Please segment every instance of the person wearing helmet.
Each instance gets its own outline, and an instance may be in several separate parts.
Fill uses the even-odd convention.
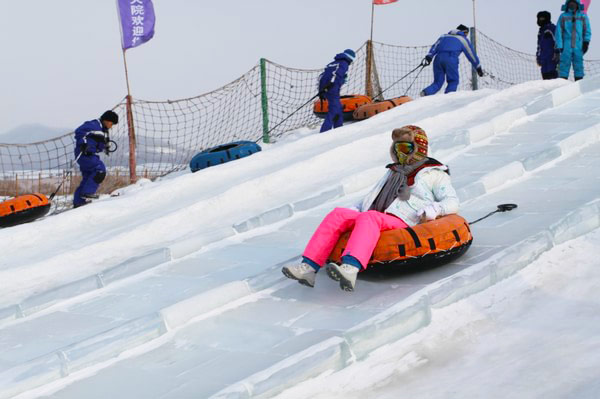
[[[418,126],[408,125],[392,130],[392,141],[389,151],[393,163],[387,165],[385,174],[380,180],[355,208],[336,208],[325,217],[312,236],[302,255],[303,259],[298,265],[284,266],[281,272],[287,277],[309,287],[314,287],[317,273],[325,264],[341,235],[347,231],[353,231],[341,257],[342,264],[329,263],[326,267],[327,275],[340,283],[341,290],[354,291],[358,273],[366,268],[382,231],[405,228],[446,215],[458,212],[459,199],[451,183],[448,167],[428,156],[428,140],[425,131]]]
[[[550,79],[554,79],[558,77],[557,64],[557,57],[554,56],[556,26],[551,21],[551,14],[547,11],[540,11],[537,15],[537,23],[539,27],[537,45],[536,60],[538,65],[541,69],[542,78],[545,80]]]
[[[328,112],[319,132],[324,132],[343,125],[343,109],[340,98],[340,92],[342,85],[346,82],[348,69],[350,65],[354,60],[356,56],[354,50],[347,49],[343,52],[336,55],[333,62],[329,63],[319,77],[318,86],[318,95],[321,100],[327,100],[328,104]]]
[[[562,7],[563,12],[557,21],[555,38],[556,42],[555,51],[555,59],[559,60],[559,78],[568,79],[570,71],[571,65],[573,65],[574,76],[575,80],[581,80],[584,76],[584,69],[583,56],[588,50],[591,37],[591,27],[588,16],[583,12],[584,8],[580,0],[567,0]]]
[[[102,114],[99,119],[87,121],[75,130],[75,156],[79,165],[82,176],[81,182],[74,193],[73,202],[73,207],[76,208],[89,203],[91,199],[97,199],[96,191],[106,176],[106,169],[104,164],[97,154],[105,150],[107,143],[107,135],[109,130],[113,125],[118,124],[119,117],[115,112],[108,110]]]
[[[437,93],[442,87],[446,79],[447,84],[445,93],[456,92],[459,82],[459,57],[462,52],[467,58],[475,69],[481,78],[484,74],[478,57],[473,46],[467,37],[469,30],[466,26],[461,24],[457,28],[442,36],[434,43],[430,50],[421,63],[423,67],[430,65],[433,59],[434,77],[434,82],[419,93],[422,96],[428,96]]]

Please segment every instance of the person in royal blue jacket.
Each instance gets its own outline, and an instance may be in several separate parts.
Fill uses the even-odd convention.
[[[340,92],[342,85],[346,82],[348,69],[355,58],[355,53],[352,49],[347,49],[335,56],[334,61],[328,64],[319,78],[318,86],[319,98],[322,100],[326,99],[328,103],[328,112],[319,132],[324,132],[343,125],[343,110],[340,98]]]
[[[584,7],[579,0],[567,0],[562,7],[563,12],[557,21],[555,38],[556,40],[556,47],[555,49],[556,59],[560,59],[559,68],[559,76],[564,79],[568,79],[570,71],[571,63],[573,66],[575,80],[581,80],[584,76],[584,70],[583,55],[587,52],[591,38],[591,28],[588,16],[584,11]]]
[[[82,181],[75,191],[73,201],[74,208],[87,204],[90,199],[98,198],[96,191],[106,176],[106,169],[104,164],[97,154],[106,150],[108,130],[114,125],[118,123],[118,116],[115,112],[108,110],[99,119],[87,121],[75,130],[75,156],[80,167],[82,177]]]
[[[558,78],[557,63],[557,58],[554,54],[555,44],[555,34],[556,26],[551,21],[551,14],[547,11],[540,11],[537,15],[537,22],[539,29],[537,43],[536,61],[541,70],[543,80]]]
[[[423,90],[420,96],[428,96],[436,93],[441,89],[446,79],[447,85],[445,93],[456,92],[459,82],[459,56],[463,52],[476,70],[479,76],[483,76],[483,71],[481,67],[479,59],[471,43],[467,37],[469,30],[466,26],[461,24],[457,28],[442,36],[435,42],[421,64],[424,67],[429,65],[433,59],[434,77],[434,82]]]

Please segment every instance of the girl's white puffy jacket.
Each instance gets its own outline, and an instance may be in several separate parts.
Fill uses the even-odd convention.
[[[414,184],[410,186],[411,190],[410,198],[406,201],[395,199],[386,210],[385,212],[399,217],[410,226],[414,226],[420,222],[418,211],[435,202],[441,207],[442,211],[441,216],[457,213],[459,209],[459,200],[455,190],[452,185],[449,174],[445,172],[448,168],[443,165],[428,167],[420,170],[415,177]],[[389,170],[369,192],[357,207],[359,211],[367,211],[375,199],[387,180],[388,175],[393,172]]]

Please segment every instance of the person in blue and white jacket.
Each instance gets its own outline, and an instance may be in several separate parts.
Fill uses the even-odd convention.
[[[108,110],[99,119],[87,121],[75,130],[75,156],[80,168],[82,176],[82,181],[75,191],[73,201],[74,208],[87,204],[90,199],[98,198],[96,191],[106,176],[106,169],[104,164],[97,154],[106,149],[108,131],[113,125],[118,123],[118,116],[115,112]]]
[[[429,52],[420,64],[424,67],[429,65],[433,59],[434,77],[434,82],[420,93],[423,96],[428,96],[437,93],[443,85],[445,79],[447,82],[445,93],[456,92],[459,82],[459,56],[463,52],[475,69],[481,78],[484,74],[478,57],[471,43],[467,37],[469,30],[466,26],[461,24],[456,29],[451,31],[447,34],[441,36],[431,48]]]
[[[562,8],[563,12],[557,21],[555,37],[556,41],[555,49],[556,59],[560,59],[559,66],[559,77],[568,80],[571,66],[573,66],[575,80],[581,80],[584,76],[584,67],[583,56],[588,50],[591,37],[591,27],[589,19],[586,13],[584,13],[584,5],[578,0],[566,0]]]

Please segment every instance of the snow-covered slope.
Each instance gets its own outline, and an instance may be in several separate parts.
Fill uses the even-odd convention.
[[[118,197],[102,199],[94,204],[29,224],[0,231],[0,341],[6,349],[0,356],[0,397],[48,395],[53,398],[99,397],[268,397],[329,370],[339,370],[370,355],[375,350],[424,328],[440,310],[517,272],[555,245],[599,227],[600,187],[596,171],[600,166],[600,80],[590,79],[573,84],[561,80],[532,82],[501,91],[483,90],[422,98],[362,122],[351,124],[326,134],[302,131],[248,158],[153,183],[144,180]],[[441,268],[389,276],[369,275],[359,279],[356,293],[346,294],[322,274],[312,290],[284,278],[279,270],[283,262],[296,260],[318,222],[332,207],[352,204],[384,172],[391,129],[410,123],[421,125],[429,134],[433,157],[448,164],[463,203],[461,214],[471,221],[495,209],[498,203],[515,202],[520,207],[510,213],[495,215],[471,227],[476,240],[463,258]]]
[[[367,357],[336,373],[327,373],[301,383],[281,394],[277,398],[351,399],[370,398],[386,399],[407,398],[443,399],[448,398],[565,398],[592,399],[600,396],[600,381],[598,377],[599,322],[600,300],[597,295],[600,284],[597,256],[600,228],[582,237],[556,246],[517,274],[484,291],[449,306],[433,311],[431,324],[408,338],[379,348]]]

